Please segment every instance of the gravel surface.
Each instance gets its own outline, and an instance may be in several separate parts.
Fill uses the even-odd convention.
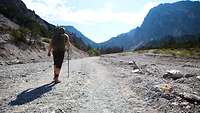
[[[200,90],[199,86],[200,82],[197,77],[200,72],[199,68],[200,64],[199,60],[189,59],[182,59],[167,57],[155,57],[138,54],[125,55],[117,54],[108,55],[99,57],[94,57],[72,60],[70,60],[70,77],[67,79],[67,62],[64,62],[60,77],[61,83],[59,84],[55,84],[51,83],[53,77],[52,62],[44,62],[21,64],[1,66],[0,69],[0,112],[5,113],[199,113],[200,107],[199,102],[188,101],[189,97],[181,93],[185,92],[191,94],[200,95]],[[184,74],[194,74],[194,76],[188,78],[184,77],[178,80],[166,79],[162,77],[165,72],[171,69],[175,69],[179,70]],[[168,84],[172,86],[173,92],[166,94],[159,90],[159,84]],[[128,62],[134,60],[142,72],[138,73],[134,73],[132,72],[134,65],[129,65]]]
[[[121,86],[123,86],[122,84],[130,88],[133,93],[127,93],[130,94],[134,94],[143,99],[141,100],[145,100],[145,104],[156,110],[160,113],[200,113],[200,79],[198,79],[200,75],[200,60],[198,59],[181,58],[177,58],[169,56],[161,56],[151,55],[151,56],[143,54],[131,53],[124,53],[120,54],[116,54],[106,55],[101,57],[104,65],[111,67],[115,71],[111,72],[115,79],[119,81]],[[169,70],[175,70],[181,73],[182,77],[176,80],[172,79],[165,79],[164,76]],[[133,71],[137,66],[141,72],[135,73]],[[138,66],[130,65],[130,61],[132,61]],[[176,74],[172,76],[177,76]],[[135,101],[132,102],[135,103]]]

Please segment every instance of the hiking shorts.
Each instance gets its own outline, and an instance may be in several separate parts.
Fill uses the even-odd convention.
[[[65,51],[53,51],[53,55],[54,65],[57,66],[55,67],[60,69],[62,66],[63,61],[64,57]]]

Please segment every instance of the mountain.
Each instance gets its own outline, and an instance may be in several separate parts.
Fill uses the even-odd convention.
[[[1,13],[3,17],[4,16],[8,19],[20,26],[18,30],[16,32],[18,33],[17,36],[15,32],[14,36],[15,34],[21,41],[21,34],[26,35],[32,35],[29,37],[33,37],[41,39],[41,37],[45,37],[50,38],[56,26],[53,25],[44,20],[39,16],[33,11],[27,8],[25,4],[20,0],[1,0],[0,3],[0,15]],[[74,40],[70,39],[74,42],[72,43],[79,48],[87,48],[87,44],[91,46],[96,44],[90,40],[72,26],[65,26],[66,30],[67,31],[74,35],[73,36]],[[27,36],[24,37],[22,37],[27,39]],[[88,49],[82,49],[86,51]],[[1,28],[5,30],[5,25],[4,28]],[[8,28],[7,31],[9,30]],[[10,32],[12,31],[11,29]],[[25,40],[24,38],[23,40]]]
[[[22,63],[27,62],[47,60],[46,49],[48,46],[48,44],[44,42],[49,42],[53,32],[55,28],[55,26],[51,24],[44,20],[40,17],[33,11],[28,9],[24,3],[20,0],[0,0],[0,65],[1,65],[3,61],[3,64]],[[76,48],[79,47],[85,47],[84,43],[80,41],[79,42],[78,44],[76,40],[73,44],[78,47],[76,47],[72,46],[71,58],[78,58],[83,57],[89,55],[86,53]],[[72,40],[71,37],[70,40]]]
[[[170,36],[170,40],[175,40],[176,42],[183,41],[187,42],[193,40],[191,36],[192,34],[192,37],[198,37],[200,32],[200,2],[198,1],[179,1],[181,2],[171,3],[161,4],[156,7],[152,8],[144,19],[144,20],[141,26],[137,28],[137,30],[134,29],[127,33],[118,36],[114,38],[112,38],[106,42],[103,43],[103,45],[116,46],[122,46],[127,50],[135,49],[143,47],[145,47],[145,45],[152,46],[151,44],[155,44],[154,41],[158,44],[167,41]],[[188,35],[191,37],[189,37],[184,37]]]
[[[113,37],[109,40],[105,42],[101,43],[99,43],[99,46],[102,48],[109,48],[116,47],[120,47],[126,50],[127,49],[129,49],[126,47],[130,46],[130,42],[132,41],[132,37],[134,37],[136,32],[138,31],[139,27],[138,27],[134,29],[128,32],[129,33],[124,33],[119,35],[115,37]]]
[[[81,40],[85,45],[95,48],[97,47],[97,44],[82,34],[82,33],[72,26],[62,26],[65,28],[65,32],[70,33],[68,34],[73,34],[74,36],[73,35],[74,39],[75,40]]]
[[[9,18],[9,19],[17,24],[18,24],[23,27],[25,27],[34,32],[38,32],[39,34],[44,36],[48,36],[50,35],[50,31],[54,31],[53,30],[55,26],[51,24],[50,24],[41,18],[33,11],[28,9],[24,3],[20,0],[0,0],[0,13],[4,15],[5,17]]]

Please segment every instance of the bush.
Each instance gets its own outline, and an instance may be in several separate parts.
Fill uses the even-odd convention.
[[[16,43],[21,42],[26,43],[26,39],[24,34],[22,34],[24,33],[19,30],[12,30],[11,33],[12,37],[13,35],[12,40]]]
[[[89,56],[99,56],[100,54],[100,52],[96,49],[92,48],[91,47],[88,51]]]

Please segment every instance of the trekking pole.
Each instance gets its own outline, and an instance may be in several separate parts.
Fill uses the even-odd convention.
[[[67,51],[68,55],[68,79],[69,77],[69,50]]]

